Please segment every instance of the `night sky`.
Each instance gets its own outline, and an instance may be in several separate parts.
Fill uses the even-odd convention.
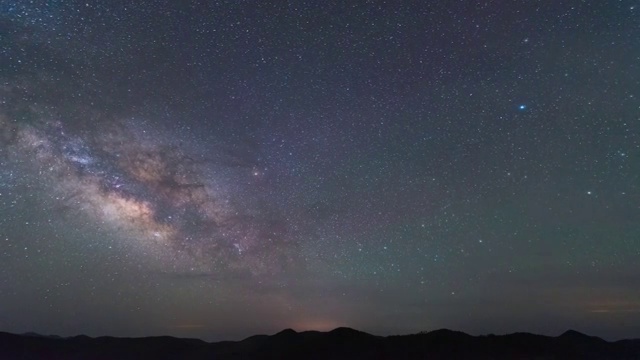
[[[162,334],[211,340],[240,339],[258,333],[274,333],[284,328],[327,330],[344,325],[382,336],[448,328],[478,334],[524,331],[556,336],[570,328],[611,339],[640,337],[640,3],[636,1],[496,1],[126,1],[0,0],[0,331],[71,335],[149,336]]]

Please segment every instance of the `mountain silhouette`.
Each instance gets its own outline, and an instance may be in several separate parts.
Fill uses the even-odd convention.
[[[592,336],[587,335],[574,330],[567,330],[567,331],[560,335],[559,338],[563,340],[570,341],[578,341],[591,342],[589,341],[598,342],[606,342],[606,341],[598,337]]]
[[[93,338],[83,335],[66,338],[29,333],[21,335],[0,332],[0,359],[94,359],[98,360],[123,359],[313,359],[520,359],[640,359],[640,340],[634,339],[611,342],[570,330],[557,337],[553,337],[524,333],[501,335],[472,336],[462,332],[444,329],[410,335],[380,337],[349,328],[341,327],[328,332],[284,330],[274,335],[255,335],[240,341],[227,341],[211,343],[195,339],[185,339],[166,336],[138,338],[99,337]]]

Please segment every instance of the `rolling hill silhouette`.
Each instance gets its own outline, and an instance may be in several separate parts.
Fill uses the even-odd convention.
[[[139,338],[97,337],[79,336],[64,338],[31,333],[20,335],[0,332],[0,359],[94,359],[98,360],[115,359],[640,359],[640,340],[624,340],[612,342],[570,330],[557,337],[553,337],[524,333],[501,335],[473,336],[460,332],[445,329],[411,335],[380,337],[356,330],[342,327],[328,332],[308,331],[302,332],[286,329],[274,335],[255,335],[240,341],[229,341],[210,343],[201,340],[177,338],[168,336]]]

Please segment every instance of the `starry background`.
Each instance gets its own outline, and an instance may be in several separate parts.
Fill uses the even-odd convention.
[[[525,331],[556,335],[570,327],[609,339],[640,336],[640,3],[633,1],[128,1],[0,1],[0,327],[1,331],[126,336],[170,335],[211,340],[236,339],[286,328],[327,330],[344,325],[380,335],[409,333],[446,327],[477,334]]]

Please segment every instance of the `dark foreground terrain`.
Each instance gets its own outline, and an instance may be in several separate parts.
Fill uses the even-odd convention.
[[[440,330],[413,335],[380,337],[347,328],[339,328],[329,332],[308,331],[298,333],[292,330],[285,330],[272,336],[258,335],[236,342],[209,343],[199,340],[168,337],[126,338],[77,336],[68,338],[49,337],[32,334],[18,335],[0,332],[0,359],[640,359],[640,340],[626,340],[610,342],[573,331],[568,331],[557,338],[523,333],[500,336],[471,336],[464,333],[447,330]]]

